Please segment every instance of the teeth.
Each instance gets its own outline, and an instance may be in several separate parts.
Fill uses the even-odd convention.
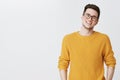
[[[90,25],[91,25],[91,23],[87,22],[86,23]]]
[[[86,23],[89,24],[90,26],[90,23]]]

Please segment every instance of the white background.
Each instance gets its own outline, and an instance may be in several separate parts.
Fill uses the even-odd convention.
[[[0,80],[60,80],[59,74],[57,66],[58,62],[58,57],[60,53],[61,45],[61,43],[63,36],[69,33],[76,31],[78,31],[81,25],[81,16],[83,11],[83,7],[88,3],[93,3],[97,4],[100,8],[101,9],[101,13],[100,20],[98,24],[95,28],[95,30],[102,32],[107,34],[110,38],[115,55],[117,62],[116,68],[113,80],[120,80],[119,73],[120,75],[120,58],[118,54],[119,54],[120,46],[120,36],[119,38],[120,30],[119,32],[120,26],[120,9],[119,11],[120,4],[119,6],[120,1],[118,0],[87,0],[81,1],[83,0],[1,0],[0,3]]]

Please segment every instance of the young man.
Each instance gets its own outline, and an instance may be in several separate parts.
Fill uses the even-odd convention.
[[[80,30],[81,31],[74,32],[65,36],[63,39],[62,45],[61,54],[59,58],[58,66],[60,74],[61,80],[112,80],[113,74],[114,74],[114,70],[116,62],[115,58],[114,57],[114,53],[113,53],[110,41],[107,35],[93,30],[95,25],[97,24],[99,19],[100,13],[99,7],[93,4],[87,4],[84,9],[84,11],[82,17],[81,16],[82,22],[82,26]],[[107,66],[107,72],[106,79],[104,76],[104,61]],[[68,76],[67,78],[67,71],[69,64],[70,66],[69,78]]]

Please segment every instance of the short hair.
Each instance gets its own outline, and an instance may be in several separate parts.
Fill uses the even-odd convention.
[[[83,16],[85,12],[88,8],[95,9],[93,10],[97,11],[98,15],[98,20],[100,15],[100,10],[98,6],[94,4],[88,4],[84,7]]]

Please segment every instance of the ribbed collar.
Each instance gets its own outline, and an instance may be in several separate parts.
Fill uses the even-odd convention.
[[[79,31],[76,31],[75,33],[79,38],[84,39],[90,39],[94,38],[97,33],[95,30],[91,35],[87,36],[84,36],[79,33]]]

